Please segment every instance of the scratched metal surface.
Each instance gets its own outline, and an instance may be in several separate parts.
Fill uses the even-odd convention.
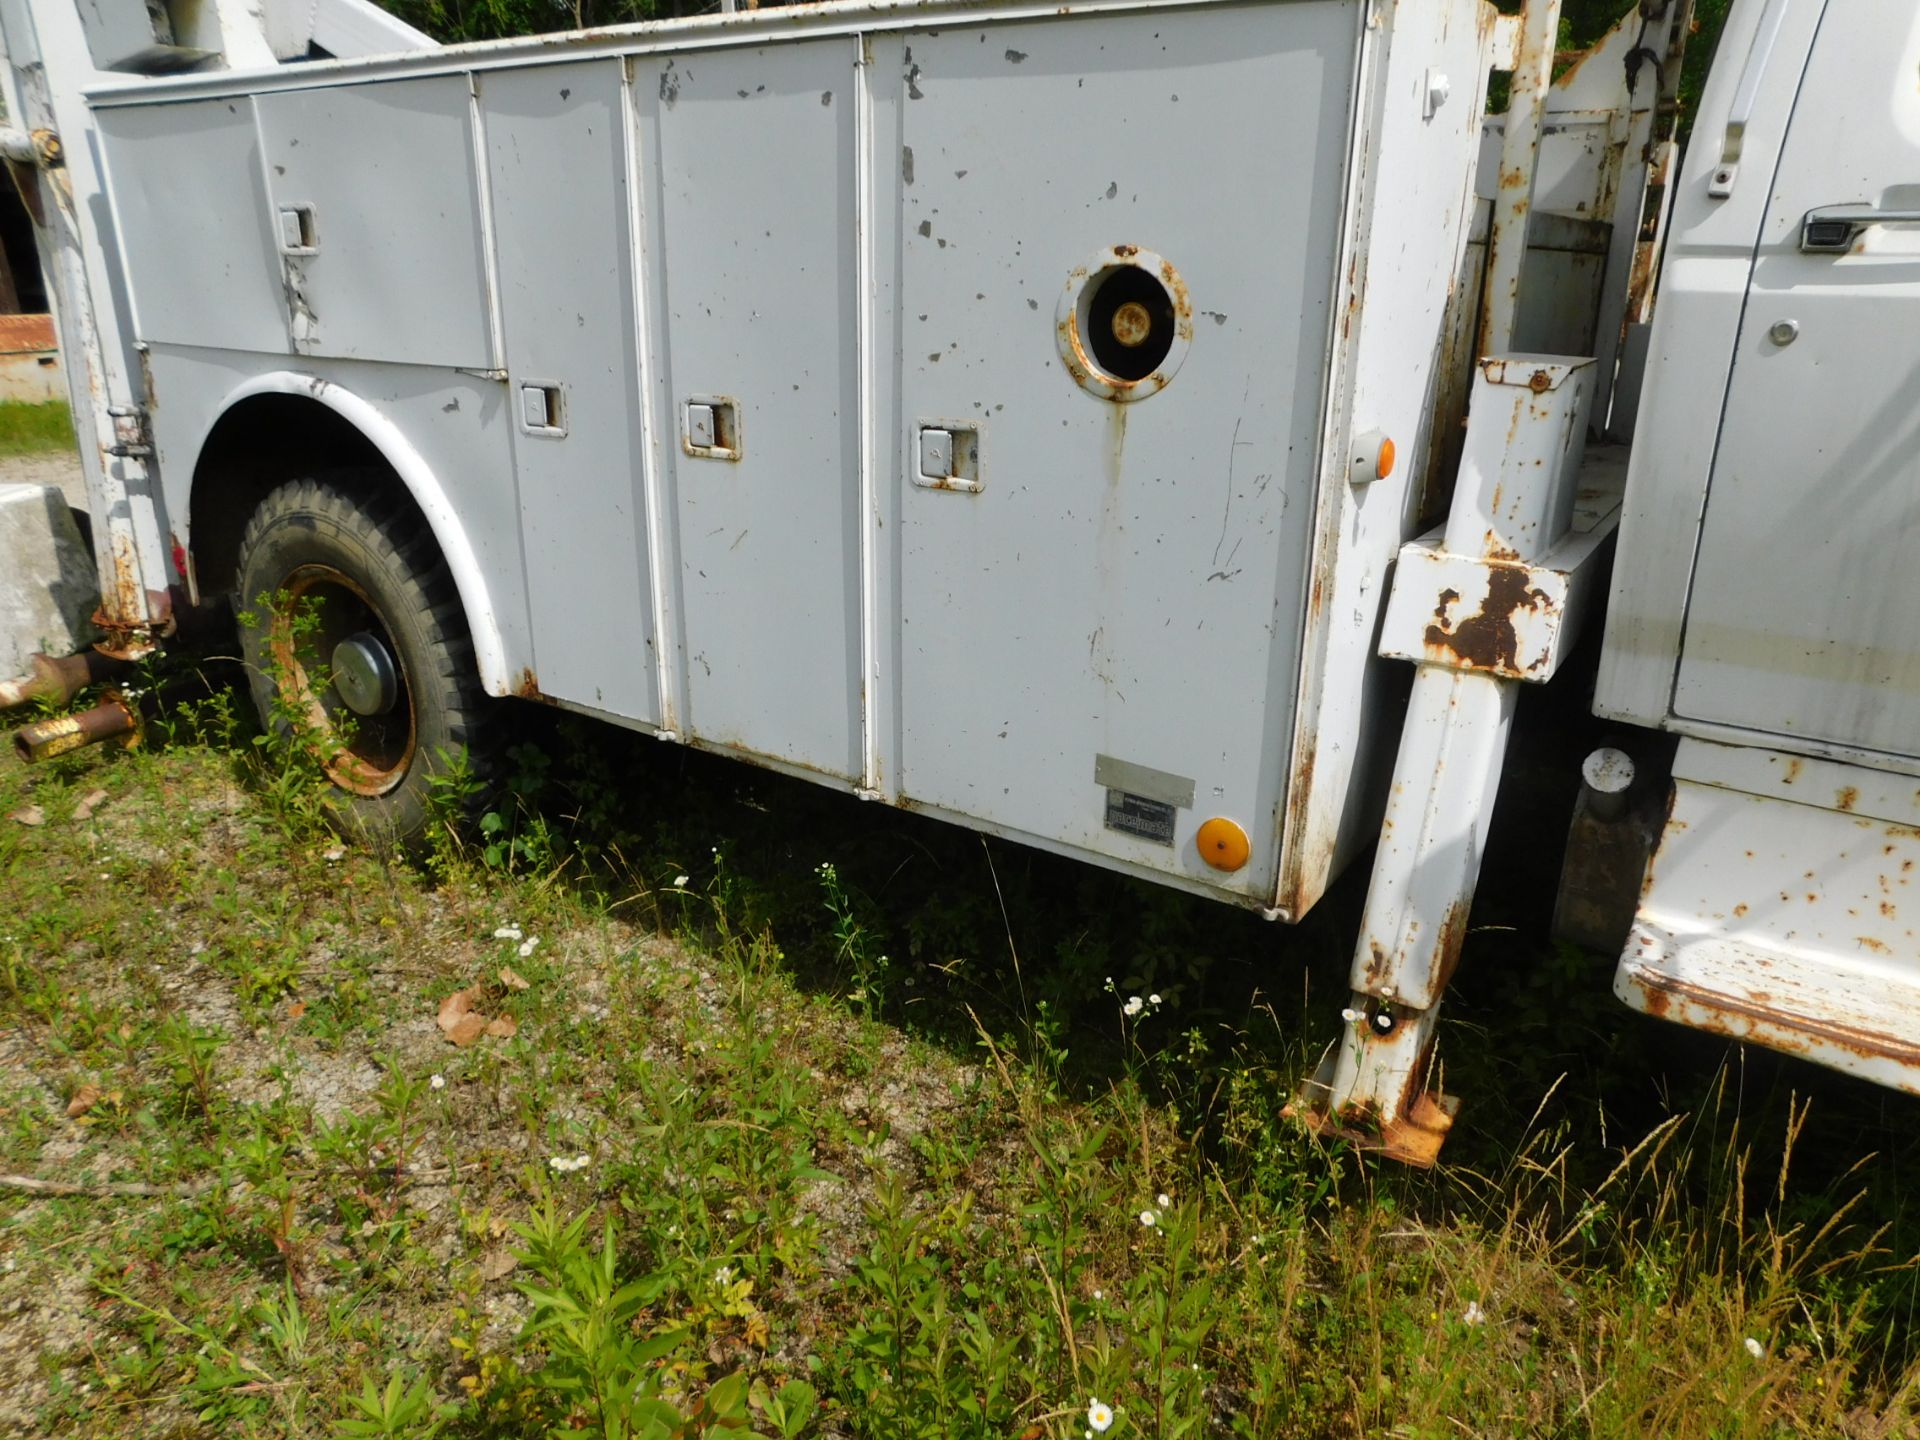
[[[1276,655],[1291,669],[1309,524],[1326,326],[1337,240],[1354,23],[1350,4],[1315,3],[1180,17],[1114,16],[1095,34],[1069,21],[911,36],[897,196],[904,216],[899,315],[906,418],[978,415],[984,427],[982,494],[919,490],[904,494],[901,529],[902,789],[908,797],[1165,868],[1200,871],[1192,830],[1214,813],[1235,817],[1256,839],[1256,862],[1225,882],[1254,894],[1272,887],[1274,818],[1285,781],[1269,738],[1285,729],[1291,704],[1267,686]],[[1056,302],[1094,251],[1122,241],[1150,247],[1172,264],[1189,300],[1192,347],[1164,389],[1137,400],[1107,399],[1080,387],[1055,355]],[[1198,803],[1178,815],[1172,848],[1105,829],[1093,757],[1108,754],[1194,779]],[[1286,145],[1237,147],[1231,166],[1194,162],[1233,135],[1287,135]]]
[[[281,254],[297,350],[313,355],[482,369],[496,365],[467,80],[450,76],[259,96],[255,105],[270,204],[275,208],[312,207],[316,243],[308,255]],[[310,311],[310,334],[301,339],[298,310]]]
[[[1863,202],[1904,209],[1920,198],[1920,14],[1897,23],[1871,7],[1830,7],[1816,37],[1760,236],[1709,489],[1673,704],[1676,715],[1873,751],[1920,757],[1920,568],[1913,563],[1920,532],[1920,373],[1913,364],[1913,337],[1920,314],[1920,226],[1876,226],[1865,231],[1847,254],[1804,254],[1799,247],[1801,216],[1819,205]],[[1783,343],[1773,332],[1780,325],[1798,327]]]
[[[1674,805],[1646,876],[1638,912],[1616,974],[1616,994],[1635,1008],[1685,1024],[1776,1048],[1898,1088],[1920,1092],[1920,1040],[1913,1017],[1920,1013],[1920,798],[1911,783],[1834,762],[1686,739],[1676,755]]]
[[[1408,46],[1365,60],[1356,0],[1291,0],[1263,5],[968,13],[855,33],[855,16],[769,44],[787,22],[688,27],[154,84],[101,97],[107,151],[137,169],[148,128],[198,107],[234,154],[218,203],[235,211],[189,262],[242,269],[273,315],[210,312],[148,337],[165,400],[155,413],[177,539],[198,442],[228,396],[269,388],[387,417],[400,467],[455,561],[493,689],[564,702],[1182,886],[1302,914],[1373,821],[1378,744],[1393,719],[1371,682],[1384,572],[1409,526],[1403,497],[1424,465],[1432,370],[1465,228],[1487,33],[1471,3],[1400,18]],[[1084,378],[1055,321],[1095,255],[1151,255],[1181,329],[1179,349],[1127,399]],[[1102,753],[1194,782],[1170,836],[1113,829],[1092,765]],[[979,492],[914,484],[922,424],[978,430]],[[1405,468],[1366,495],[1345,494],[1347,427],[1399,437]],[[735,400],[738,459],[691,453],[680,433],[693,396]],[[1231,816],[1252,838],[1252,862],[1231,876],[1204,867],[1192,835],[1212,814]],[[166,247],[167,196],[129,181],[126,248]],[[522,386],[554,385],[567,410],[564,436],[521,423]],[[282,205],[313,206],[314,254],[288,254],[277,216]],[[1422,110],[1420,79],[1439,57],[1456,78],[1454,100]],[[1358,149],[1392,182],[1375,198],[1349,160]],[[442,274],[420,264],[444,229],[454,240]],[[135,298],[166,283],[163,263],[134,273]],[[1282,834],[1305,859],[1282,881]],[[1364,219],[1389,238],[1372,268]]]
[[[653,724],[660,719],[651,564],[648,544],[639,365],[632,318],[635,312],[622,66],[612,59],[538,70],[493,72],[479,78],[508,381],[513,455],[533,639],[530,681],[540,693]],[[565,434],[533,432],[519,419],[521,386],[559,386]]]
[[[149,342],[219,346],[270,353],[290,351],[283,292],[251,101],[208,100],[149,110],[103,113],[97,117],[112,162],[114,198],[122,231],[135,241],[123,251],[138,335]]]
[[[854,41],[828,38],[778,46],[635,62],[634,97],[664,245],[647,269],[659,317],[658,357],[669,401],[656,416],[656,447],[665,462],[684,642],[685,730],[711,743],[733,746],[850,781],[860,777],[860,482],[855,254]],[[731,397],[739,423],[738,460],[692,455],[684,442],[685,406],[691,396]]]

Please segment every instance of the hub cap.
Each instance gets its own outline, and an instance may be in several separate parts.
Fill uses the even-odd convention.
[[[330,666],[334,686],[341,699],[350,710],[361,716],[385,715],[393,709],[399,697],[399,681],[393,657],[379,636],[369,631],[361,631],[340,642],[333,651]]]
[[[282,694],[306,719],[328,775],[341,788],[368,797],[386,794],[404,780],[416,746],[414,700],[387,625],[364,588],[350,576],[323,564],[305,564],[295,569],[278,588],[286,603],[276,607],[271,630],[272,651]]]

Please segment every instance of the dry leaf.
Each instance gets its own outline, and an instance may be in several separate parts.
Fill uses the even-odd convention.
[[[442,1030],[450,1034],[456,1025],[472,1010],[475,1003],[481,998],[483,988],[476,986],[455,991],[443,1000],[438,1011],[437,1023]]]
[[[13,812],[10,817],[21,825],[30,826],[40,826],[44,821],[44,812],[39,805],[29,805]]]
[[[100,804],[108,798],[108,791],[102,788],[98,788],[89,792],[75,807],[72,818],[75,823],[83,822],[89,819]]]
[[[505,1249],[495,1249],[486,1253],[479,1262],[479,1273],[482,1280],[488,1282],[500,1279],[516,1268],[518,1262],[513,1253]]]
[[[472,1044],[484,1034],[488,1027],[487,1017],[477,1012],[469,1012],[457,1019],[447,1031],[447,1039],[455,1045],[463,1048]]]
[[[494,1019],[486,1025],[485,1031],[487,1035],[499,1038],[512,1038],[517,1032],[517,1024],[511,1017],[503,1016]]]
[[[296,1021],[303,1017],[306,1011],[305,1001],[296,1000],[289,1003],[287,1009],[288,1019]]]
[[[503,967],[498,972],[499,982],[510,990],[522,991],[529,988],[530,983],[509,967]]]
[[[100,1100],[102,1093],[99,1086],[89,1083],[78,1088],[67,1105],[66,1112],[69,1118],[79,1118],[87,1113]]]

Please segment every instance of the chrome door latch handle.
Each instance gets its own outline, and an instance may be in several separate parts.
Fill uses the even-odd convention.
[[[1819,207],[1808,212],[1802,222],[1799,248],[1805,254],[1843,254],[1850,251],[1855,241],[1869,227],[1886,224],[1920,224],[1920,209],[1886,209],[1862,204]]]

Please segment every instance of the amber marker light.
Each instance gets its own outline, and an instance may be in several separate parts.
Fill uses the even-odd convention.
[[[1388,477],[1392,473],[1396,459],[1396,448],[1393,440],[1383,432],[1374,429],[1357,436],[1351,454],[1349,478],[1352,485],[1363,486]]]
[[[1196,844],[1202,858],[1210,867],[1227,872],[1237,871],[1246,865],[1250,857],[1250,842],[1244,829],[1234,821],[1223,817],[1214,817],[1204,822],[1197,831]]]

